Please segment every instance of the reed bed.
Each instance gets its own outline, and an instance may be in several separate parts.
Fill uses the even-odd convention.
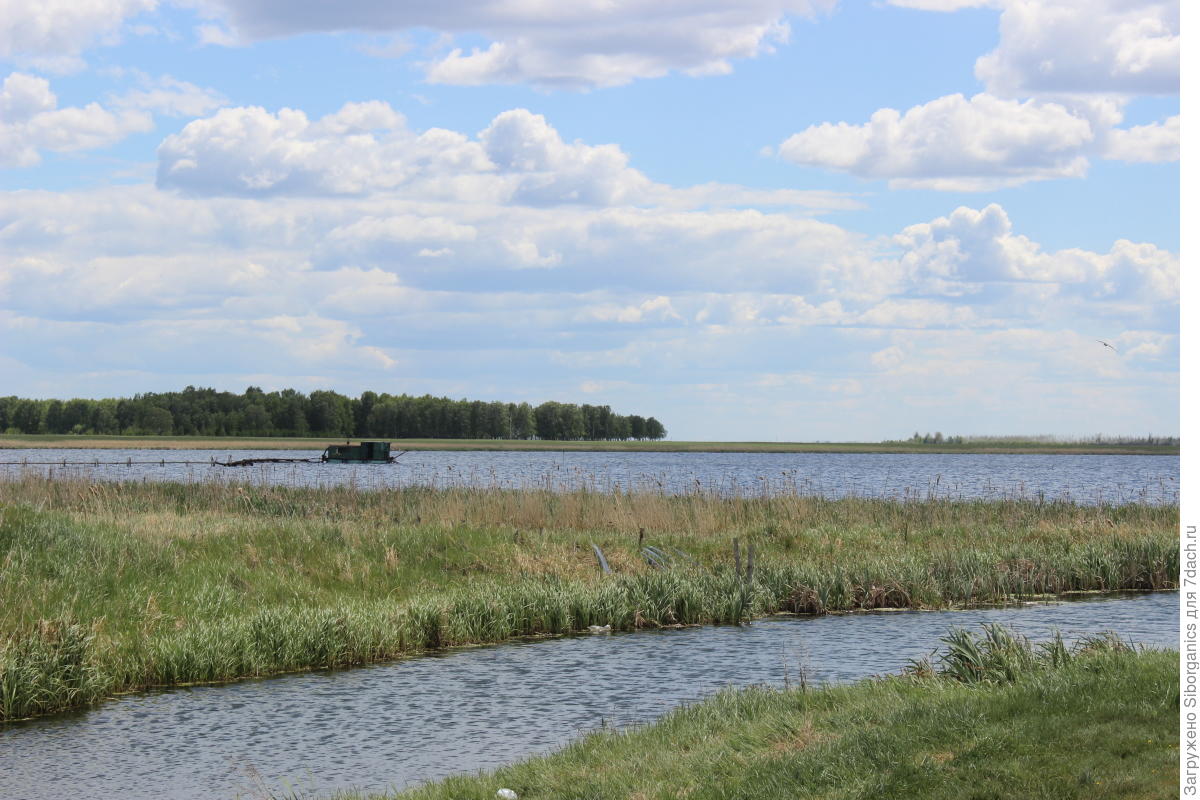
[[[810,613],[977,604],[1077,591],[1174,589],[1179,566],[1177,507],[948,500],[903,502],[857,498],[833,500],[797,495],[731,498],[707,495],[408,488],[388,491],[209,484],[96,483],[28,477],[0,484],[0,721],[79,707],[120,692],[162,685],[222,681],[300,669],[352,666],[444,647],[577,632],[595,624],[621,630],[670,625],[733,623],[775,612]],[[731,557],[733,539],[757,551],[752,575]],[[669,555],[663,569],[652,566],[641,549],[651,544]],[[604,553],[612,574],[599,570],[592,544]]]

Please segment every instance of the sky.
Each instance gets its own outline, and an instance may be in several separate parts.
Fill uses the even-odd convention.
[[[677,440],[852,441],[906,438],[912,434],[1178,435],[1180,356],[1179,3],[1142,0],[440,0],[39,0],[0,0],[0,395],[97,398],[198,386],[426,394],[487,400],[607,404],[619,413],[657,416]]]

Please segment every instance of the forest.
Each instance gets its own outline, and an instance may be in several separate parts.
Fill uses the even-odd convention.
[[[240,394],[190,386],[179,392],[137,394],[131,398],[58,400],[0,397],[0,431],[10,434],[92,434],[105,435],[338,437],[488,439],[597,440],[659,440],[666,436],[666,428],[656,418],[614,413],[609,406],[548,401],[538,405],[378,393],[367,391],[355,398],[320,389],[307,394],[291,389],[267,392],[253,385]]]

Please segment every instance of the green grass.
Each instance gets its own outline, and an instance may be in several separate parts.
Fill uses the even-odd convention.
[[[408,439],[393,441],[393,448],[401,450],[581,451],[711,452],[846,453],[1006,453],[1179,455],[1179,445],[1162,445],[1105,443],[986,440],[964,442],[960,444],[916,444],[905,442],[808,442],[600,441],[561,441],[476,439]],[[323,450],[327,445],[343,440],[336,438],[137,436],[0,434],[0,448],[83,448],[192,449],[232,450],[260,449]]]
[[[1006,665],[1008,674],[964,683],[949,673],[885,677],[846,686],[809,690],[731,689],[639,728],[588,734],[554,755],[530,759],[481,776],[455,777],[391,797],[411,800],[491,800],[500,786],[514,790],[521,799],[662,800],[684,797],[694,800],[867,800],[909,798],[924,800],[1057,800],[1123,798],[1145,800],[1178,797],[1178,653],[1166,651],[1135,652],[1102,640],[1047,653],[1001,635],[999,644],[968,636],[985,659]],[[355,800],[364,796],[348,791],[335,796],[340,800]]]
[[[765,498],[421,488],[381,491],[184,484],[107,484],[27,478],[0,484],[0,719],[22,718],[86,705],[115,693],[159,685],[220,681],[298,669],[357,665],[441,647],[578,631],[594,624],[625,630],[666,625],[728,623],[778,611],[816,613],[888,607],[946,607],[1065,592],[1174,588],[1179,567],[1178,508],[1131,505],[1113,507],[1019,501],[895,501],[787,496]],[[743,558],[755,546],[753,580],[737,572],[730,549],[737,537]],[[643,545],[660,547],[674,558],[666,570],[653,569],[640,554]],[[591,544],[601,547],[614,573],[600,574]]]

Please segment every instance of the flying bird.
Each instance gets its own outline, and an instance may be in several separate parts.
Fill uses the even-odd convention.
[[[1101,340],[1095,340],[1111,350],[1119,355],[1119,352],[1112,345],[1105,341]]]

